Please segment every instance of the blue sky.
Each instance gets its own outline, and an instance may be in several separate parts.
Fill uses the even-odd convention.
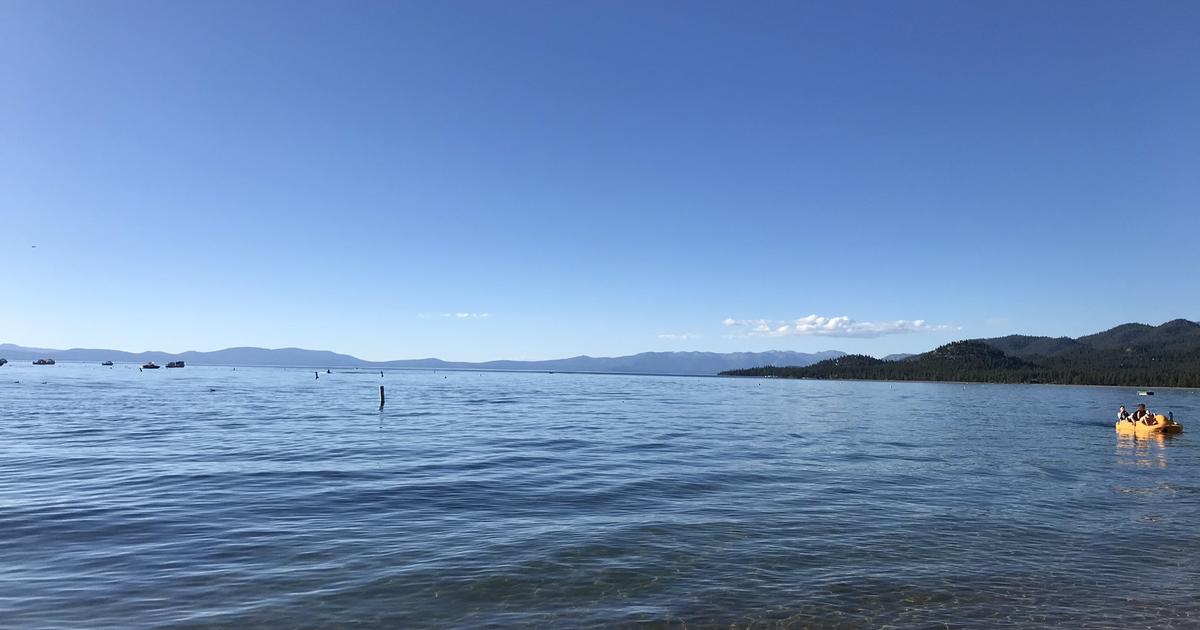
[[[1192,2],[765,2],[751,3],[607,2],[57,2],[2,0],[0,4],[0,341],[48,347],[84,346],[177,351],[243,345],[332,349],[372,359],[436,356],[459,360],[623,354],[649,350],[840,350],[881,354],[924,350],[953,339],[1014,333],[1080,335],[1125,322],[1200,318],[1200,279],[1195,251],[1200,207],[1200,4]]]

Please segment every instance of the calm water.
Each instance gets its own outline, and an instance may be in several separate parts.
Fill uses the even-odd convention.
[[[1151,406],[1172,411],[1192,432],[1164,442],[1117,439],[1109,419],[1118,404],[1139,402],[1132,390],[1064,387],[816,382],[554,374],[393,372],[314,374],[302,369],[201,367],[140,373],[135,366],[32,366],[23,361],[0,368],[0,625],[12,628],[645,626],[950,627],[1198,627],[1200,614],[1200,420],[1200,393],[1161,390]],[[387,385],[388,405],[378,410],[378,384]]]

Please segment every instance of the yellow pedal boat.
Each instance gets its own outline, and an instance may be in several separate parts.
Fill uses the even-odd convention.
[[[1116,432],[1121,435],[1129,435],[1137,437],[1148,437],[1157,435],[1174,434],[1181,433],[1184,426],[1167,418],[1166,416],[1160,414],[1155,416],[1157,423],[1153,425],[1146,425],[1140,422],[1134,423],[1126,420],[1118,421],[1115,425]]]

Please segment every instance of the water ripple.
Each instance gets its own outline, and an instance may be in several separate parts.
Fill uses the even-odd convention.
[[[845,627],[1200,627],[1200,449],[1190,433],[1163,441],[1118,440],[1106,419],[1132,392],[1103,388],[800,382],[562,374],[343,372],[312,379],[311,370],[196,367],[156,373],[63,363],[50,369],[9,365],[0,390],[0,626],[25,628],[462,627],[686,627],[841,628]],[[1200,408],[1192,391],[1161,391],[1154,402],[1187,422]],[[1011,410],[1051,410],[1054,422],[1043,422]],[[377,406],[377,384],[388,386],[388,405]]]

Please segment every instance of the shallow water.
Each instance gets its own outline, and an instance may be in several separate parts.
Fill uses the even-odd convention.
[[[302,369],[203,367],[139,372],[136,366],[65,364],[38,368],[22,362],[0,367],[0,626],[17,628],[626,626],[957,627],[1197,627],[1200,623],[1200,447],[1200,392],[1162,389],[1153,399],[1138,399],[1132,389],[420,371],[314,373]],[[1118,439],[1109,420],[1117,406],[1142,401],[1174,414],[1192,431],[1167,441]],[[387,385],[388,405],[378,409],[378,385]]]

